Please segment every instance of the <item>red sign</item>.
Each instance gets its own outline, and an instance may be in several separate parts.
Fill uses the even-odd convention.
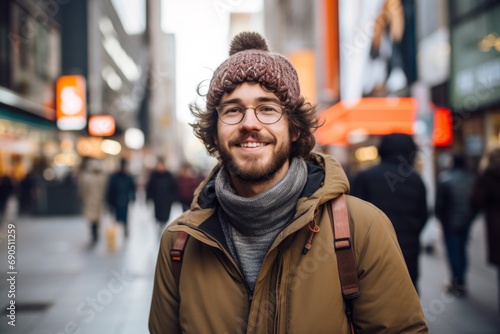
[[[434,116],[434,125],[432,138],[435,146],[448,146],[452,144],[453,140],[453,135],[452,120],[451,111],[447,108],[436,108]]]
[[[94,115],[89,118],[88,127],[89,134],[92,136],[98,136],[102,137],[111,136],[115,133],[116,126],[114,117],[110,115]]]
[[[60,130],[81,130],[85,128],[87,124],[86,115],[86,83],[84,77],[79,75],[70,75],[66,76],[62,76],[57,80],[56,87],[56,113],[57,125]]]

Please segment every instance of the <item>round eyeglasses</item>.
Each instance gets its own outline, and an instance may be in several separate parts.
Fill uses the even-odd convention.
[[[261,123],[266,124],[272,124],[278,122],[281,118],[283,114],[284,107],[278,104],[272,103],[264,103],[266,104],[261,104],[255,107],[245,107],[241,105],[237,104],[227,104],[216,108],[218,115],[219,119],[226,124],[230,125],[234,125],[240,123],[243,119],[245,115],[247,109],[253,109],[256,117]]]

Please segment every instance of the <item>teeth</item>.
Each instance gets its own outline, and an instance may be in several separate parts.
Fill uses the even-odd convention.
[[[241,147],[247,148],[251,148],[260,147],[265,145],[264,143],[252,142],[245,142],[247,143],[243,143],[242,142]]]

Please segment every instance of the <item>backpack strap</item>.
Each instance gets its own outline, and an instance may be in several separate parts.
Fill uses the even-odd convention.
[[[331,201],[331,205],[328,206],[328,211],[334,235],[334,247],[336,252],[340,279],[343,297],[346,304],[346,314],[351,328],[351,332],[354,333],[352,314],[352,301],[360,296],[358,284],[357,270],[350,229],[345,195],[343,194]]]
[[[350,231],[346,201],[344,193],[331,202],[331,207],[329,207],[332,227],[334,234],[334,244],[338,260],[339,272],[344,298],[351,300],[359,297],[359,290],[356,264]]]
[[[173,247],[170,251],[170,255],[172,266],[172,272],[177,285],[179,287],[180,276],[183,256],[184,250],[189,237],[189,234],[183,231],[177,232],[175,241]]]

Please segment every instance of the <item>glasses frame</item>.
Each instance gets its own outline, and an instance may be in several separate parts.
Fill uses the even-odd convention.
[[[255,116],[258,121],[263,124],[268,125],[274,124],[280,121],[285,113],[286,109],[286,107],[280,104],[271,102],[272,103],[262,103],[254,107],[248,106],[250,107],[247,107],[240,105],[239,106],[243,108],[243,110],[241,118],[238,122],[234,123],[228,123],[221,118],[220,111],[224,106],[224,105],[216,107],[215,109],[217,113],[218,118],[225,124],[230,125],[236,125],[242,122],[246,114],[247,109],[253,109],[254,113]],[[268,105],[272,105],[270,104],[278,106],[281,108],[281,113],[279,118],[275,121],[270,123],[260,121],[257,111],[257,107],[258,108],[261,106]],[[234,103],[234,105],[238,105],[237,103]]]

